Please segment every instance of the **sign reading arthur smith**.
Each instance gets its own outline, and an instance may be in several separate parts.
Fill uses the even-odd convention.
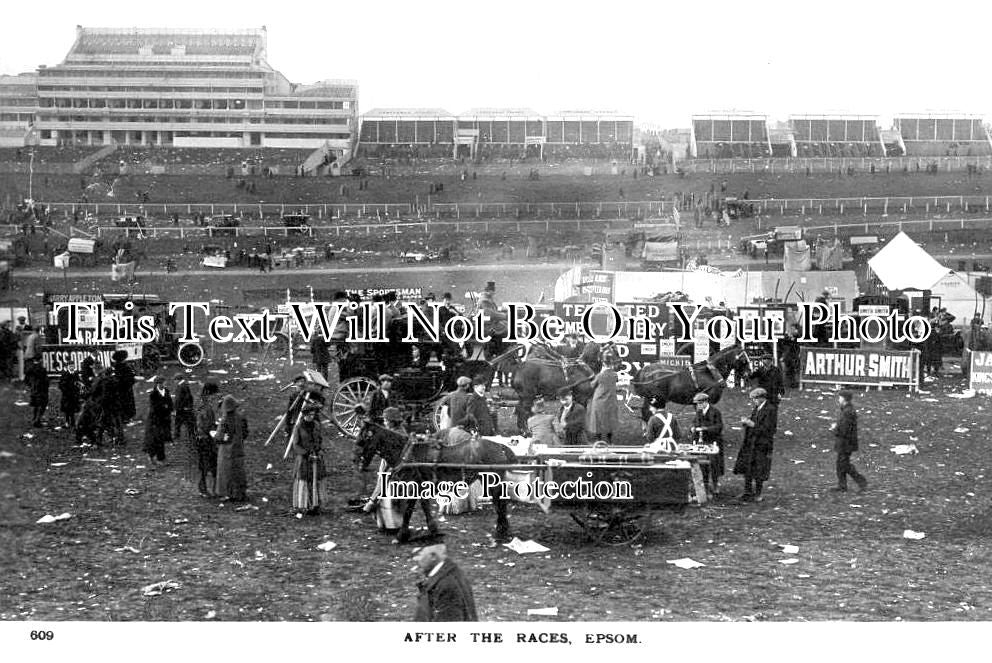
[[[919,353],[915,351],[878,351],[857,349],[803,348],[801,383],[819,383],[879,386],[903,385],[917,388]]]

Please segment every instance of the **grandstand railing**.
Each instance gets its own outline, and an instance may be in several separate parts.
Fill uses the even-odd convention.
[[[873,164],[877,172],[898,172],[907,169],[912,172],[926,170],[927,165],[936,164],[939,170],[947,172],[965,170],[970,166],[977,167],[992,168],[992,156],[950,157],[859,157],[790,158],[734,159],[700,159],[679,161],[677,167],[687,173],[731,174],[736,173],[804,173],[808,168],[811,173],[843,172],[850,168],[860,172],[867,172]]]

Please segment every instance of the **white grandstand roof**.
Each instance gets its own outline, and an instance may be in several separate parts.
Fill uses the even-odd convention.
[[[984,120],[983,115],[978,113],[968,113],[956,111],[921,111],[923,112],[900,113],[893,114],[894,119],[955,119],[980,120]]]
[[[542,115],[529,108],[497,108],[483,107],[481,108],[472,108],[459,114],[458,117],[462,118],[487,119],[504,119],[508,118],[533,119],[541,119]]]
[[[739,119],[745,119],[756,120],[767,119],[768,115],[765,113],[760,113],[749,111],[723,110],[725,111],[712,111],[707,113],[693,114],[691,120],[716,120]]]
[[[872,120],[879,121],[881,115],[874,114],[838,113],[807,113],[805,114],[793,114],[789,115],[789,120]]]

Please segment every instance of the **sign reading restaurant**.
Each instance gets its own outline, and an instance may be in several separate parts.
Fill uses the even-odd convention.
[[[920,356],[918,351],[879,351],[859,349],[803,348],[801,387],[806,383],[819,383],[867,386],[907,386],[913,389],[918,388],[918,368]]]

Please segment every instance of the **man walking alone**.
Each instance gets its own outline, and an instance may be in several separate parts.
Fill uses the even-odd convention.
[[[857,471],[851,463],[851,456],[858,448],[857,415],[852,402],[854,393],[849,390],[842,390],[837,393],[840,408],[838,421],[831,427],[835,436],[835,450],[837,454],[836,469],[838,484],[832,490],[836,492],[846,492],[848,475],[852,478],[858,486],[858,492],[862,492],[867,488],[868,480]]]

